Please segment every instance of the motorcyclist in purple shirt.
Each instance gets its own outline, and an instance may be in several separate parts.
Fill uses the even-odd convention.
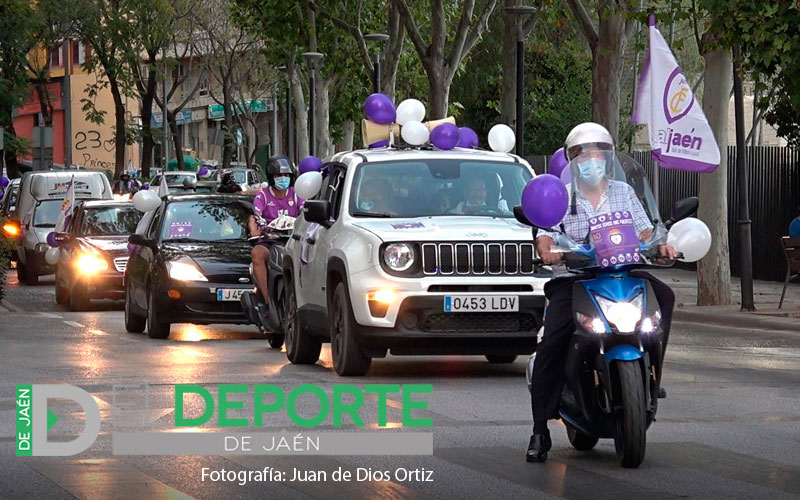
[[[297,196],[292,185],[295,175],[295,171],[289,159],[285,156],[274,156],[269,159],[267,166],[267,173],[269,186],[260,188],[254,199],[254,213],[249,222],[250,237],[260,237],[270,222],[285,214],[296,218],[300,213],[304,200]],[[259,242],[251,249],[251,256],[256,284],[266,303],[270,302],[267,287],[267,267],[269,259],[270,242]]]

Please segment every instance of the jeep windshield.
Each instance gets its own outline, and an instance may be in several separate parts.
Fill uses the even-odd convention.
[[[352,186],[348,210],[353,217],[404,218],[439,216],[479,216],[511,218],[513,206],[520,204],[522,190],[532,176],[527,167],[520,163],[488,161],[473,159],[432,159],[365,163],[358,166]]]

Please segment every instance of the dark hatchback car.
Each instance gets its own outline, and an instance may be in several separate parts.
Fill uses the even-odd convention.
[[[118,300],[124,298],[123,277],[128,259],[127,242],[129,235],[133,233],[142,215],[130,201],[97,200],[80,203],[66,231],[58,236],[62,242],[59,262],[56,271],[55,292],[56,302],[60,304],[69,304],[73,311],[81,311],[89,308],[91,299],[113,299]]]
[[[219,194],[172,194],[162,198],[160,208],[146,214],[136,233],[129,238],[130,243],[137,246],[130,258],[125,275],[126,300],[125,305],[125,327],[130,332],[143,332],[146,325],[148,335],[153,338],[168,338],[172,323],[214,324],[219,323],[248,324],[240,303],[241,294],[254,289],[249,275],[250,247],[247,241],[247,223],[252,210],[251,198],[239,195]]]

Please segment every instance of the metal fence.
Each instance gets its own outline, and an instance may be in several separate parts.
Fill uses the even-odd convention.
[[[753,275],[755,279],[781,281],[785,278],[786,264],[779,238],[787,234],[790,222],[795,217],[800,206],[800,150],[782,147],[747,147],[747,160],[753,257]],[[698,174],[659,168],[659,211],[665,219],[671,214],[674,202],[685,197],[698,195]],[[739,253],[737,225],[738,188],[736,170],[736,148],[731,146],[728,150],[727,168],[728,172],[728,229],[732,274],[739,275]],[[652,186],[654,164],[649,151],[637,151],[630,154],[646,168]],[[536,172],[541,174],[546,168],[546,156],[531,156],[530,160]],[[694,265],[683,265],[686,269],[694,269]]]

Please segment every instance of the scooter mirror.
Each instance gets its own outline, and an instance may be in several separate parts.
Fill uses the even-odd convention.
[[[699,203],[698,197],[688,197],[677,201],[674,205],[671,218],[664,223],[668,228],[676,222],[687,218],[696,215],[698,209]]]

